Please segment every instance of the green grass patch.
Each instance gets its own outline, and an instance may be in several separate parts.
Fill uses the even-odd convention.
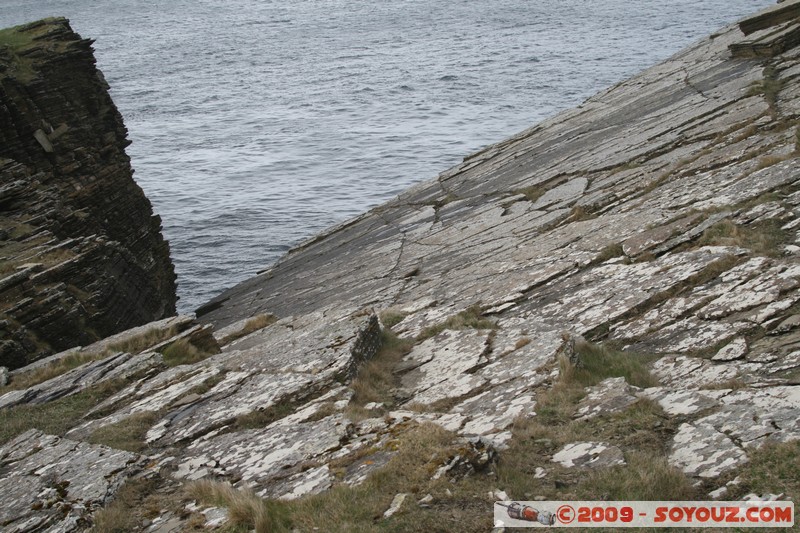
[[[478,304],[474,304],[463,311],[447,319],[443,322],[426,328],[417,336],[417,341],[421,342],[438,334],[445,330],[482,329],[497,329],[496,323],[482,315],[482,307]]]
[[[793,441],[784,443],[767,443],[758,449],[747,451],[750,462],[735,474],[740,477],[740,484],[734,489],[733,498],[741,497],[749,493],[755,493],[760,495],[785,493],[787,499],[797,502],[800,498],[800,441]]]
[[[258,409],[249,413],[238,416],[234,422],[233,427],[234,432],[249,429],[258,429],[263,428],[274,422],[291,414],[296,410],[297,406],[295,403],[286,401],[278,403],[263,409]]]
[[[33,67],[30,59],[24,58],[17,54],[32,43],[34,35],[29,31],[21,31],[21,26],[9,28],[0,30],[0,57],[7,56],[10,60],[8,68],[3,74],[12,76],[24,82],[29,81],[34,75]]]
[[[779,257],[783,255],[781,246],[792,241],[792,234],[780,228],[784,223],[778,220],[771,219],[752,225],[740,226],[729,220],[725,219],[707,229],[697,241],[697,246],[736,246],[749,249],[755,254],[770,257]]]
[[[608,500],[673,501],[688,500],[700,496],[687,476],[676,468],[669,465],[665,457],[638,451],[626,454],[627,465],[590,471],[587,476],[579,481],[577,488],[580,497],[589,500]]]
[[[161,414],[153,412],[144,412],[135,414],[119,422],[102,427],[96,430],[89,436],[88,441],[93,444],[102,444],[117,449],[140,453],[148,449],[145,440],[147,431],[159,420]]]
[[[11,381],[7,386],[0,388],[0,396],[12,390],[22,390],[44,382],[61,375],[86,363],[100,358],[95,354],[76,353],[62,358],[47,365],[33,370],[19,373],[13,376]]]
[[[32,43],[32,36],[25,32],[19,31],[19,27],[13,27],[0,30],[0,47],[7,47],[13,50],[17,50]]]
[[[156,328],[150,328],[141,334],[129,339],[108,345],[108,352],[123,352],[133,354],[137,354],[149,348],[174,336],[179,332],[175,326],[166,329]]]
[[[91,388],[71,396],[41,405],[22,405],[0,410],[0,445],[26,431],[35,428],[49,434],[62,435],[81,421],[82,417],[96,406],[126,386],[127,382],[123,380],[115,380]]]
[[[646,365],[658,359],[657,355],[648,355],[622,351],[605,344],[597,344],[579,341],[575,343],[575,351],[579,362],[577,366],[571,366],[563,369],[562,380],[568,383],[574,382],[582,386],[592,386],[609,377],[624,377],[629,384],[645,388],[659,385],[658,381],[651,375]]]
[[[169,367],[173,367],[181,365],[192,364],[199,362],[209,357],[212,353],[197,347],[188,339],[183,338],[176,341],[165,348],[162,352],[164,363]]]
[[[538,398],[537,416],[515,422],[510,449],[500,456],[497,474],[497,484],[516,499],[531,499],[525,495],[542,496],[548,499],[575,499],[598,500],[620,499],[651,500],[690,500],[703,496],[683,473],[668,464],[666,458],[676,423],[670,420],[656,403],[641,399],[623,412],[579,421],[572,418],[582,394],[582,387],[574,383],[558,384]],[[549,460],[550,456],[567,444],[580,441],[602,441],[618,446],[623,450],[627,465],[603,469],[567,469]],[[537,479],[534,475],[538,467],[549,472],[545,478]]]

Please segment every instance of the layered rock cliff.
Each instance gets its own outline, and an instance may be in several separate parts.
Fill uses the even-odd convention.
[[[65,19],[52,19],[0,32],[0,256],[0,366],[19,367],[44,356],[78,345],[85,345],[124,329],[175,314],[175,276],[167,245],[160,232],[160,220],[132,176],[131,164],[124,150],[129,143],[123,122],[107,91],[107,85],[95,64],[90,42],[74,33]]]
[[[0,523],[24,531],[53,525],[72,531],[91,524],[164,532],[231,522],[260,531],[488,531],[495,500],[590,500],[797,499],[800,495],[800,155],[800,49],[795,42],[800,1],[792,1],[724,29],[662,63],[529,130],[466,158],[463,163],[389,202],[296,248],[274,267],[201,307],[197,326],[188,318],[151,325],[155,338],[136,331],[53,359],[89,361],[56,377],[19,371],[0,401],[0,414],[7,422],[0,454],[0,486],[5,497]],[[84,469],[88,464],[105,492],[86,495]],[[70,421],[29,421],[77,405]],[[120,477],[129,477],[124,491],[110,504]],[[43,467],[58,456],[57,469]]]

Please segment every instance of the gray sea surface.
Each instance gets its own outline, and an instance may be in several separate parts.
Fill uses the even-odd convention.
[[[269,266],[298,241],[386,201],[417,181],[432,178],[475,150],[512,135],[669,56],[723,26],[771,4],[773,0],[370,0],[0,0],[0,28],[51,16],[66,16],[82,36],[94,39],[98,64],[112,87],[112,96],[124,117],[133,144],[128,148],[137,180],[161,216],[179,277],[180,310],[189,312],[224,289]]]

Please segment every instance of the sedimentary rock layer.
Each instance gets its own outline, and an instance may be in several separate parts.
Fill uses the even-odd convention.
[[[175,313],[175,277],[168,246],[160,234],[160,217],[153,215],[151,204],[132,178],[131,164],[124,150],[129,143],[122,118],[110,98],[105,81],[96,67],[90,43],[73,32],[65,19],[52,19],[0,32],[0,246],[0,366],[18,367],[54,352],[89,343],[125,329]]]

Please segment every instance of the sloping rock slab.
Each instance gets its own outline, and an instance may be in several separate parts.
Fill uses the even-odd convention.
[[[111,449],[105,446],[87,444],[45,434],[38,430],[30,430],[2,446],[0,452],[0,525],[4,531],[15,532],[50,530],[67,532],[77,530],[80,525],[85,525],[89,514],[110,499],[128,474],[139,466],[140,457],[133,453]]]
[[[653,373],[661,383],[683,389],[692,388],[698,388],[702,386],[721,383],[733,379],[739,375],[739,370],[736,363],[714,363],[702,358],[681,355],[664,357],[655,362],[652,368]]]
[[[446,330],[417,346],[412,351],[403,361],[406,366],[415,367],[402,377],[403,386],[415,392],[412,401],[427,404],[443,399],[460,397],[480,387],[486,380],[471,373],[488,363],[487,357],[489,330],[470,330],[456,331]]]
[[[161,363],[162,359],[161,354],[149,352],[133,356],[126,353],[118,353],[101,360],[86,363],[61,375],[23,390],[9,392],[0,397],[0,409],[22,404],[42,404],[75,394],[92,386],[115,379],[124,379]]]
[[[349,434],[351,429],[347,420],[337,414],[318,421],[298,424],[292,426],[276,423],[264,429],[243,431],[219,436],[192,444],[188,447],[175,475],[176,478],[199,479],[211,474],[238,479],[240,483],[255,489],[263,495],[278,497],[308,492],[318,486],[325,486],[327,478],[322,471],[314,472],[313,480],[295,476],[300,470],[301,463],[311,460],[338,449]],[[280,481],[293,476],[294,487]]]
[[[152,322],[126,330],[98,341],[85,347],[74,348],[37,361],[31,364],[12,372],[12,376],[16,374],[38,369],[68,357],[79,355],[97,356],[105,352],[115,352],[124,351],[117,348],[149,334],[156,332],[167,332],[171,330],[180,332],[190,327],[194,322],[194,317],[189,315],[179,315]]]
[[[148,442],[174,443],[181,440],[194,438],[232,421],[239,416],[270,408],[280,402],[304,396],[313,390],[314,378],[311,374],[286,373],[282,374],[257,374],[250,376],[239,385],[231,386],[230,383],[237,381],[242,373],[229,373],[226,378],[206,395],[206,400],[180,408],[168,414],[147,435]],[[236,390],[231,394],[230,389]]]
[[[287,317],[260,331],[231,343],[225,348],[229,355],[225,366],[238,370],[256,372],[284,372],[311,373],[327,378],[352,378],[360,364],[374,355],[379,348],[381,327],[377,315],[373,314],[364,315],[349,309],[332,309],[303,315]]]
[[[115,412],[103,418],[88,421],[70,430],[66,435],[71,438],[85,438],[95,429],[120,422],[138,413],[155,412],[165,407],[188,392],[194,387],[201,385],[204,381],[213,377],[220,371],[215,368],[204,368],[200,367],[197,371],[175,384],[153,392],[147,396],[140,397],[137,401],[131,401]]]

